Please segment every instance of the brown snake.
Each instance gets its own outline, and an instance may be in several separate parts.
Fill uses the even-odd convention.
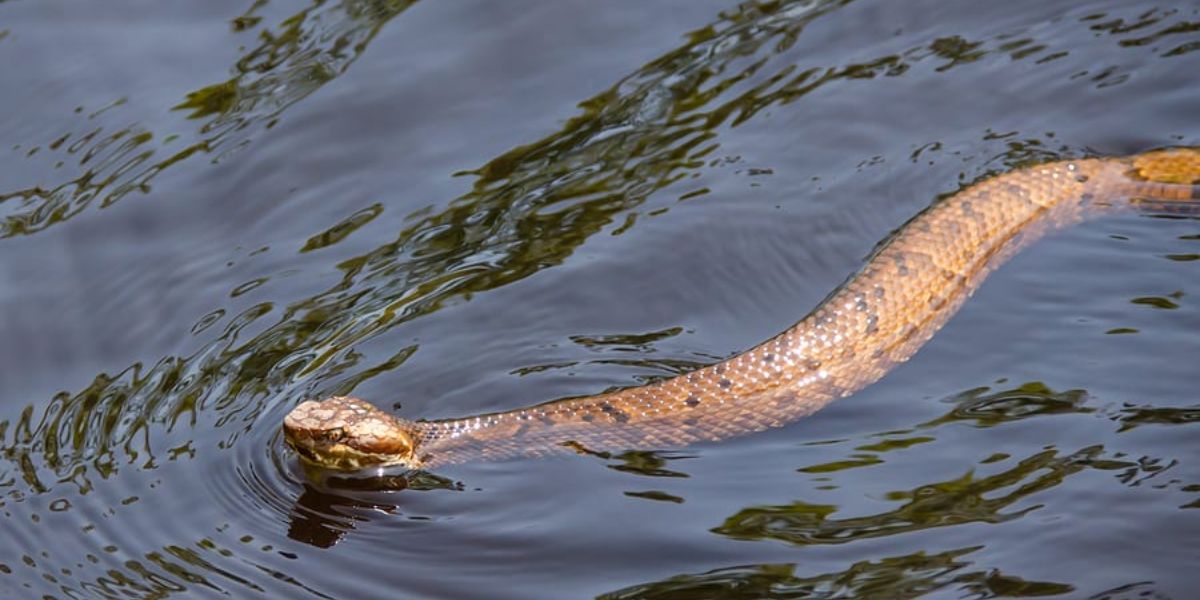
[[[302,402],[284,418],[285,441],[310,462],[337,470],[396,464],[416,469],[480,459],[541,455],[565,449],[581,451],[675,447],[776,427],[803,417],[882,378],[893,366],[910,358],[957,310],[995,267],[1040,236],[1093,216],[1132,206],[1167,208],[1174,203],[1200,205],[1200,149],[1178,148],[1125,157],[1050,162],[987,178],[929,207],[883,242],[866,264],[798,323],[774,337],[728,360],[659,382],[588,397],[560,400],[511,411],[454,419],[413,422],[394,417],[361,400],[347,397]]]

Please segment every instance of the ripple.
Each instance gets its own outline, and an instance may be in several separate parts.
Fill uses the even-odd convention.
[[[21,262],[12,281],[47,281],[38,293],[82,305],[97,322],[123,307],[140,318],[119,341],[88,348],[86,332],[45,359],[52,392],[10,400],[0,431],[0,507],[11,542],[0,563],[0,592],[102,597],[467,595],[508,590],[514,596],[578,595],[621,587],[610,597],[785,594],[892,598],[934,593],[981,596],[1157,592],[1147,581],[1180,573],[1179,511],[1196,509],[1197,478],[1186,440],[1196,419],[1185,374],[1151,362],[1185,363],[1194,310],[1170,285],[1125,285],[1113,297],[1147,308],[1128,318],[1142,335],[1105,337],[1134,346],[1095,355],[1114,366],[1058,375],[1073,363],[1040,346],[1016,369],[1024,379],[1065,382],[966,390],[945,411],[908,393],[917,388],[935,398],[967,376],[914,361],[892,386],[794,428],[692,453],[634,451],[573,462],[507,463],[448,471],[353,478],[305,473],[280,440],[278,420],[301,397],[402,388],[420,400],[408,414],[527,403],[528,395],[581,393],[691,369],[727,354],[830,289],[820,282],[898,222],[889,219],[960,183],[1031,161],[1195,141],[1183,83],[1196,55],[1194,11],[1148,7],[938,6],[935,21],[920,6],[819,1],[745,4],[706,16],[679,42],[675,29],[658,29],[638,60],[597,86],[594,52],[564,52],[578,115],[520,124],[549,134],[518,143],[498,135],[485,155],[465,155],[450,143],[473,132],[437,131],[421,140],[454,157],[384,147],[389,118],[415,129],[421,94],[473,98],[510,110],[457,63],[540,13],[494,28],[496,8],[473,7],[441,24],[446,6],[425,6],[396,19],[409,3],[314,3],[298,11],[261,2],[234,20],[233,44],[205,50],[234,57],[229,81],[192,83],[173,115],[191,119],[175,138],[134,97],[63,120],[13,149],[14,180],[45,162],[46,182],[0,193],[7,266]],[[259,262],[293,260],[271,272],[205,271],[153,282],[136,275],[148,263],[141,219],[180,215],[166,209],[182,187],[202,183],[202,198],[280,197],[295,184],[268,172],[306,169],[376,135],[387,171],[421,174],[398,183],[344,162],[320,172],[339,183],[307,191],[320,201],[245,222],[214,203],[212,265],[270,246]],[[63,268],[44,267],[43,250],[126,218],[130,242],[113,263],[129,267],[106,288],[74,276],[108,259],[79,250]],[[35,293],[14,286],[4,303],[27,303],[9,349],[40,342],[57,318]],[[357,58],[461,23],[472,44]],[[156,311],[208,277],[222,292],[181,317]],[[387,88],[380,81],[424,69],[451,74],[454,89],[432,90],[428,73]],[[1154,269],[1194,266],[1185,248],[1156,248]],[[316,129],[337,132],[327,153],[306,152],[295,140]],[[1141,315],[1172,319],[1168,360],[1135,344],[1163,337],[1164,326]],[[969,349],[951,358],[976,370],[993,357],[972,337]],[[1052,276],[1007,283],[1023,299],[1053,286]],[[305,98],[313,103],[301,127],[277,120]],[[1172,385],[1134,387],[1142,372],[1184,378]],[[163,202],[124,202],[118,211],[92,210],[150,190]],[[544,320],[585,307],[597,313],[560,326]],[[552,80],[512,75],[514,94]],[[300,234],[284,239],[263,233],[286,219]],[[1098,117],[1142,107],[1136,124]],[[530,361],[514,350],[525,345],[556,349]],[[1039,342],[1072,332],[1049,319]],[[371,97],[387,97],[386,112],[359,112]],[[1012,307],[984,300],[988,322]],[[1087,554],[1094,541],[1123,544],[1112,552]],[[1,44],[27,43],[19,22]],[[168,339],[162,350],[139,341],[153,332]],[[244,147],[275,125],[271,145]],[[600,261],[612,270],[564,278]],[[370,198],[343,181],[370,179]],[[1064,323],[1076,317],[1074,304],[1052,313]],[[481,165],[447,182],[467,159]],[[830,443],[800,446],[795,438],[823,437]],[[104,348],[129,346],[118,364]],[[454,118],[481,112],[464,100]],[[1067,275],[1067,285],[1108,271]],[[172,235],[201,235],[174,221]],[[989,546],[969,545],[982,526]],[[574,32],[559,22],[539,33]],[[476,332],[463,315],[484,315]],[[979,339],[1005,333],[994,322]]]
[[[1029,580],[997,570],[971,570],[969,556],[980,547],[967,547],[942,552],[889,556],[878,560],[857,562],[846,571],[805,575],[796,564],[739,565],[701,573],[677,575],[664,580],[632,586],[597,596],[602,600],[696,597],[746,598],[785,597],[806,598],[810,597],[876,599],[914,598],[944,590],[954,590],[961,594],[983,597],[1016,596],[1051,596],[1072,593],[1076,587],[1060,582]]]
[[[284,111],[336,79],[361,55],[380,28],[407,8],[411,2],[395,2],[380,10],[358,10],[351,4],[318,5],[302,10],[283,22],[274,32],[264,26],[259,45],[244,50],[236,63],[236,77],[192,91],[171,110],[187,112],[187,119],[202,121],[188,137],[157,135],[138,125],[115,129],[90,123],[104,112],[125,103],[121,101],[87,115],[87,122],[81,125],[85,133],[66,132],[45,147],[61,168],[66,161],[76,162],[79,173],[66,181],[0,193],[0,207],[4,207],[0,238],[34,234],[78,215],[97,199],[102,207],[110,206],[129,194],[145,192],[159,175],[198,155],[213,155],[213,162],[227,160],[237,151],[245,148],[256,125],[274,126]],[[28,154],[32,158],[40,146],[35,146]]]

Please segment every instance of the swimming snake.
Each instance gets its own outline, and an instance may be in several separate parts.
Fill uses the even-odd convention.
[[[756,346],[722,362],[661,381],[592,396],[560,400],[509,411],[453,419],[413,421],[398,418],[356,398],[340,397],[300,403],[284,418],[284,440],[307,461],[331,469],[352,470],[375,465],[395,465],[423,469],[475,460],[541,455],[564,450],[595,451],[678,447],[700,441],[716,440],[787,424],[877,381],[897,364],[906,361],[939,330],[993,270],[1022,248],[1046,234],[1092,217],[1133,207],[1156,210],[1200,204],[1200,148],[1174,148],[1125,157],[1064,160],[1026,167],[984,179],[931,205],[883,241],[861,269],[844,282],[795,325]]]

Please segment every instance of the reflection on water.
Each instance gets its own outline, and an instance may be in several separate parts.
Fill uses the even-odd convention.
[[[993,570],[969,570],[972,561],[966,558],[981,547],[969,547],[930,554],[921,552],[874,561],[857,562],[846,571],[808,576],[797,575],[795,564],[766,564],[731,567],[697,574],[680,575],[661,581],[634,586],[598,596],[604,600],[639,599],[728,598],[735,599],[786,598],[823,598],[894,599],[917,598],[929,593],[949,588],[967,597],[1037,597],[1062,595],[1074,591],[1074,587],[1065,583],[1027,580]]]
[[[1011,468],[993,475],[979,477],[970,472],[957,479],[930,483],[908,490],[890,492],[887,499],[904,503],[899,508],[879,514],[839,519],[831,517],[839,508],[835,506],[798,502],[787,505],[747,508],[730,517],[713,532],[739,539],[772,539],[800,545],[846,543],[868,538],[902,534],[920,530],[975,522],[998,523],[1021,517],[1037,507],[1029,507],[1006,512],[1007,508],[1028,496],[1042,492],[1061,483],[1069,476],[1087,467],[1107,469],[1138,468],[1134,462],[1102,460],[1103,447],[1091,447],[1064,456],[1054,450],[1048,450],[1023,459]]]
[[[59,183],[0,193],[0,238],[32,234],[77,216],[95,201],[102,208],[112,205],[127,195],[148,190],[152,181],[162,172],[196,156],[208,156],[212,162],[223,161],[248,144],[260,124],[270,129],[288,107],[307,97],[345,72],[387,22],[412,5],[414,0],[348,0],[330,5],[320,1],[288,18],[275,29],[258,30],[260,44],[244,53],[233,66],[233,78],[195,90],[173,109],[186,112],[188,118],[201,122],[194,132],[186,134],[155,134],[136,125],[113,130],[87,123],[82,132],[64,134],[44,146],[43,157],[56,162],[55,169],[69,169],[74,172]],[[258,4],[234,21],[243,29],[259,22],[254,14]],[[89,114],[88,122],[125,101],[117,101],[114,105]],[[29,150],[32,157],[41,146]]]
[[[1015,60],[1057,56],[1051,39],[1034,44],[1016,31],[973,42],[940,38],[864,61],[826,66],[775,65],[809,24],[848,3],[829,2],[749,4],[688,35],[688,42],[656,59],[580,105],[584,112],[544,139],[511,150],[474,171],[474,189],[441,212],[414,218],[395,240],[336,265],[343,280],[325,292],[281,306],[264,302],[229,317],[206,315],[195,329],[206,331],[225,321],[218,336],[190,357],[165,357],[149,368],[139,363],[115,375],[101,374],[85,391],[57,396],[40,416],[28,409],[5,437],[26,485],[41,491],[52,481],[74,476],[87,487],[86,463],[106,474],[117,468],[112,453],[142,457],[143,465],[156,464],[144,430],[150,422],[172,427],[197,423],[197,412],[213,413],[216,425],[239,423],[247,430],[269,401],[285,391],[307,395],[348,393],[365,380],[399,367],[417,348],[407,346],[379,365],[365,366],[353,346],[409,320],[437,310],[449,300],[504,286],[560,263],[620,213],[636,220],[636,207],[650,195],[704,166],[717,147],[717,129],[751,120],[768,107],[792,103],[822,87],[878,77],[897,77],[921,61],[932,60],[937,72],[961,66],[995,52]],[[284,21],[278,32],[262,31],[263,43],[241,56],[233,80],[197,91],[186,103],[206,137],[184,153],[247,144],[253,124],[278,118],[282,111],[348,69],[382,27],[410,4],[349,2],[309,7]],[[16,233],[30,233],[79,212],[102,189],[111,197],[145,184],[143,180],[97,175],[94,168],[77,182],[61,185],[55,193],[15,192],[33,212],[7,218]],[[308,240],[305,250],[334,244],[380,212],[368,208]],[[1091,14],[1079,20],[1086,27],[1118,36],[1118,45],[1131,46],[1131,34],[1176,15],[1164,10],[1146,15],[1135,28],[1094,26]],[[1046,151],[1030,154],[1030,143],[1011,143],[995,170],[1057,155]],[[243,330],[270,314],[277,322],[243,341]],[[86,189],[81,201],[59,202],[66,190]],[[192,455],[190,444],[170,449],[172,456]],[[1165,36],[1189,31],[1169,23],[1160,33]],[[177,156],[144,173],[155,173],[179,160]],[[231,444],[240,434],[233,430],[223,443]],[[82,166],[107,143],[79,160]],[[696,364],[666,365],[673,371]],[[312,78],[314,69],[329,76]],[[48,467],[55,475],[38,475]]]
[[[329,548],[338,542],[346,532],[354,529],[354,523],[366,519],[356,515],[369,510],[395,515],[399,507],[387,501],[390,494],[408,490],[416,491],[443,490],[462,490],[462,484],[429,473],[410,473],[361,478],[337,477],[319,473],[312,475],[311,479],[320,483],[304,482],[303,490],[289,516],[288,537],[299,542],[322,548]]]
[[[1173,466],[1151,456],[1129,461],[1122,452],[1106,452],[1104,447],[1097,445],[1066,453],[1051,447],[1033,454],[1002,471],[980,477],[973,468],[955,479],[925,483],[913,489],[890,491],[885,499],[903,504],[892,510],[867,516],[835,518],[838,506],[799,501],[787,505],[747,507],[727,519],[712,531],[738,539],[772,539],[800,545],[848,543],[857,540],[975,522],[996,523],[1019,518],[1038,508],[1037,504],[1009,511],[1015,503],[1063,483],[1069,477],[1085,469],[1115,472],[1116,479],[1126,485],[1138,484]],[[1065,413],[1088,414],[1096,410],[1080,405],[1087,393],[1078,389],[1057,394],[1042,384],[1035,382],[987,394],[987,388],[966,391],[952,399],[956,406],[944,416],[918,426],[916,430],[930,433],[922,437],[895,439],[896,431],[886,433],[887,442],[855,446],[852,466],[864,467],[885,463],[882,453],[937,439],[931,430],[967,421],[984,428],[1014,423],[1021,420]],[[840,468],[800,468],[803,473],[826,473],[846,468],[847,460],[826,463]],[[1007,461],[1008,456],[993,456],[981,461],[981,466]],[[1122,410],[1118,418],[1124,422],[1132,413]],[[860,454],[864,450],[874,450],[869,454]]]
[[[1030,382],[1014,388],[990,393],[990,388],[982,387],[960,393],[950,400],[957,406],[947,414],[923,425],[929,427],[957,421],[971,422],[978,427],[991,427],[1029,418],[1052,415],[1093,413],[1096,409],[1086,406],[1088,398],[1086,390],[1071,390],[1055,392],[1041,382]]]
[[[1047,448],[990,475],[976,475],[975,468],[963,476],[888,493],[885,499],[899,504],[894,510],[861,516],[837,518],[838,505],[798,501],[784,505],[745,507],[711,530],[717,534],[738,540],[771,540],[799,546],[844,544],[974,523],[998,524],[1039,511],[1042,505],[1020,501],[1039,497],[1071,476],[1089,469],[1112,472],[1122,485],[1139,485],[1175,465],[1150,457],[1126,460],[1121,452],[1107,452],[1100,445],[1066,453]],[[1073,585],[1054,581],[1034,581],[993,570],[970,570],[973,560],[967,557],[988,545],[971,547],[927,555],[926,551],[853,564],[843,571],[808,576],[799,575],[795,564],[759,564],[681,575],[600,595],[601,598],[915,598],[937,590],[950,589],[972,597],[1051,597],[1077,591]],[[972,421],[977,427],[992,427],[1064,412],[1088,414],[1097,410],[1079,405],[1088,397],[1082,389],[1056,393],[1037,382],[989,393],[987,388],[968,390],[949,400],[956,406],[943,416],[918,426],[923,431]],[[1131,584],[1090,596],[1092,598],[1154,597],[1153,584]],[[881,442],[853,447],[883,452],[931,441],[937,436],[902,439],[899,443]],[[1113,414],[1122,424],[1142,419],[1145,413],[1126,407]],[[661,492],[627,493],[628,496],[683,502]],[[979,470],[1008,459],[1007,455],[995,455],[980,462]],[[885,437],[894,442],[897,431],[868,434],[865,438]],[[1178,490],[1200,492],[1200,485],[1178,486]],[[880,455],[869,464],[885,464]]]
[[[0,505],[15,550],[0,557],[0,590],[45,588],[66,596],[162,598],[190,593],[344,595],[331,591],[363,582],[333,581],[350,560],[387,584],[393,565],[388,545],[365,534],[382,520],[424,517],[404,505],[416,496],[463,496],[459,482],[424,473],[343,482],[298,474],[273,433],[281,413],[302,397],[351,392],[370,379],[392,373],[419,352],[419,341],[404,342],[380,360],[355,349],[397,326],[567,262],[599,232],[622,235],[685,202],[692,211],[713,191],[693,179],[732,160],[721,148],[737,127],[775,127],[772,111],[803,111],[808,100],[878,95],[919,82],[947,85],[966,75],[1039,77],[1064,64],[1091,99],[1138,82],[1137,60],[1178,70],[1194,66],[1197,16],[1184,10],[1147,7],[1066,10],[1049,22],[1005,21],[989,26],[922,25],[900,35],[863,38],[848,11],[878,7],[868,2],[749,2],[725,9],[678,44],[580,103],[579,114],[545,137],[507,150],[466,173],[471,190],[409,216],[395,234],[336,262],[320,252],[383,220],[384,201],[307,230],[320,232],[295,243],[314,282],[331,273],[339,280],[321,291],[193,316],[197,349],[182,356],[149,357],[115,373],[100,372],[86,388],[45,399],[8,400],[16,417],[0,422]],[[9,246],[65,233],[61,223],[124,218],[118,211],[88,211],[146,191],[162,172],[202,171],[210,161],[255,160],[247,147],[257,134],[284,121],[287,109],[340,79],[412,2],[348,0],[315,3],[268,27],[261,1],[231,18],[241,48],[226,81],[205,84],[169,108],[186,120],[184,132],[149,131],[122,101],[71,117],[71,132],[22,150],[21,159],[57,165],[50,183],[0,193],[0,242]],[[892,474],[902,482],[888,496],[889,510],[855,515],[839,501],[783,501],[734,489],[734,508],[700,524],[707,539],[782,542],[787,551],[950,529],[962,524],[1019,522],[1080,473],[1105,473],[1103,481],[1188,495],[1180,509],[1200,506],[1200,484],[1179,473],[1179,459],[1120,448],[1105,442],[1005,450],[961,467],[958,477]],[[948,588],[972,596],[1039,596],[1094,592],[1077,588],[1078,574],[1048,582],[976,563],[982,547],[948,543],[937,549],[853,561],[838,571],[757,559],[622,589],[604,597],[911,597]],[[1167,406],[1150,399],[1114,407],[1082,390],[1057,391],[1031,383],[1005,390],[971,389],[953,398],[946,414],[882,432],[846,435],[820,460],[784,458],[793,476],[823,478],[812,493],[850,492],[861,474],[886,472],[901,456],[941,453],[947,432],[962,426],[984,430],[1063,420],[1103,423],[1122,436],[1177,430],[1200,419],[1200,407]],[[1031,161],[1087,153],[1086,143],[1001,119],[983,120],[956,145],[922,138],[907,157],[914,167],[952,153],[963,165],[959,184]],[[683,486],[713,478],[700,453],[633,449],[597,457],[640,510],[703,510],[713,498]],[[697,362],[652,354],[652,344],[682,335],[675,325],[636,335],[572,335],[569,340],[599,355],[593,362],[677,373],[701,366]],[[188,506],[189,490],[163,490],[159,483],[171,473],[213,465],[204,482],[218,507]],[[1185,298],[1138,294],[1133,308],[1169,308],[1183,319],[1189,307]],[[50,547],[44,534],[51,525],[85,540],[81,547]],[[434,576],[444,579],[464,562],[430,553]],[[803,46],[802,36],[813,29],[835,47],[824,53]],[[578,364],[570,361],[524,365],[512,372],[520,376]],[[339,555],[358,535],[377,544],[368,553]],[[796,161],[822,140],[795,133]],[[1109,596],[1156,589],[1132,581]],[[582,532],[561,526],[547,537],[577,538]],[[1185,143],[1191,131],[1177,124],[1180,137],[1146,144]],[[254,287],[228,280],[233,297]],[[1187,266],[1190,254],[1173,252],[1170,263]],[[18,34],[0,29],[0,50]],[[885,163],[882,155],[866,159],[859,170]],[[305,563],[305,551],[328,550]],[[463,535],[450,527],[432,537]]]

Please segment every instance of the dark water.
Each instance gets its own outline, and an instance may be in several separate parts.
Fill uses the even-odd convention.
[[[992,598],[1197,598],[1200,558],[1200,220],[1136,214],[1095,221],[1038,244],[998,272],[917,357],[868,390],[784,429],[687,449],[635,449],[611,458],[575,457],[462,465],[404,481],[309,481],[280,442],[281,417],[301,399],[351,391],[411,418],[457,416],[636,384],[725,358],[792,324],[854,269],[879,239],[937,198],[983,176],[1032,161],[1200,143],[1200,8],[1195,3],[1111,2],[425,2],[72,3],[0,1],[0,375],[0,597],[7,598],[582,598]]]

